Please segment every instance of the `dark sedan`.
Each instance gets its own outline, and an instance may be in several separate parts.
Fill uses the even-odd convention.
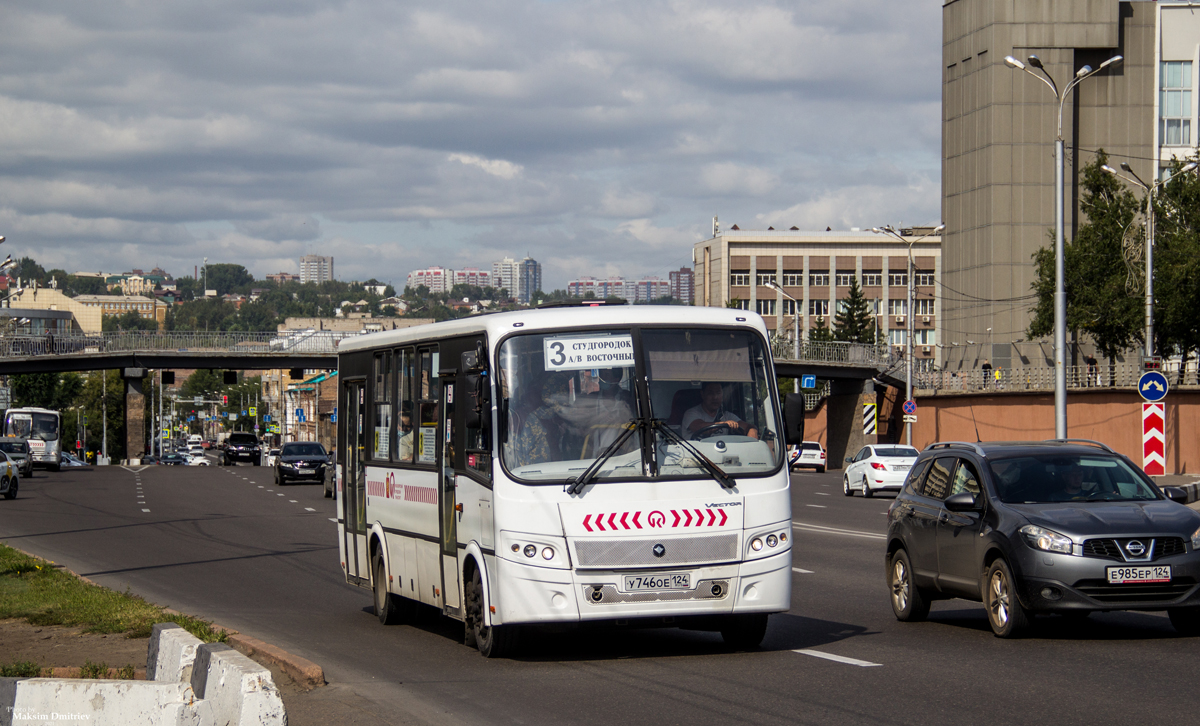
[[[938,443],[922,452],[888,514],[887,580],[894,612],[899,620],[923,620],[934,599],[961,598],[983,602],[994,634],[1010,638],[1023,632],[1033,615],[1046,612],[1085,618],[1089,612],[1117,610],[1166,611],[1177,632],[1200,636],[1200,513],[1182,505],[1186,493],[1174,487],[1161,490],[1129,459],[1095,442],[1056,441],[1039,443]]]
[[[316,442],[289,442],[283,444],[274,466],[274,477],[276,485],[283,485],[290,481],[311,481],[324,483],[332,466],[329,455],[321,444]]]
[[[161,465],[186,465],[187,459],[183,455],[176,453],[170,453],[161,457],[158,463]]]

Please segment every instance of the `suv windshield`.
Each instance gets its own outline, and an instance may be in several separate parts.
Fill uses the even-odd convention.
[[[1097,455],[1076,455],[1046,454],[996,460],[989,464],[999,497],[1004,503],[1041,503],[1087,501],[1142,501],[1159,499],[1157,492],[1143,481],[1127,463],[1116,457]]]
[[[326,452],[320,444],[309,443],[303,444],[285,444],[280,455],[285,457],[290,456],[325,456]]]
[[[258,442],[256,437],[251,434],[231,434],[229,438],[228,443],[232,445],[256,445]],[[193,445],[199,446],[201,442],[195,442]]]
[[[507,338],[500,347],[501,449],[505,467],[517,480],[560,483],[581,476],[625,429],[640,420],[657,419],[692,444],[694,451],[649,426],[634,433],[602,463],[593,480],[651,477],[707,477],[711,474],[695,457],[696,450],[731,475],[766,474],[778,468],[782,454],[764,347],[757,335],[747,330],[642,328],[642,349],[635,348],[633,333],[630,329],[522,335]],[[638,357],[643,360],[647,374],[649,401],[640,398],[633,380]]]

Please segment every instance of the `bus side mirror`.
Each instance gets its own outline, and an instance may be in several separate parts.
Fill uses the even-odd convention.
[[[485,372],[465,376],[466,391],[469,397],[468,405],[465,414],[465,426],[469,429],[487,429],[490,422],[490,389],[488,377]]]
[[[787,445],[800,445],[804,438],[804,425],[805,407],[804,394],[790,393],[785,395],[784,410],[785,440]]]

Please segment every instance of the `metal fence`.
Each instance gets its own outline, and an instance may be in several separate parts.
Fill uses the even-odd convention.
[[[915,372],[913,382],[915,388],[945,392],[962,391],[967,392],[990,391],[1051,391],[1055,390],[1054,367],[1025,367],[1012,369],[953,371],[935,371]],[[1122,363],[1113,365],[1083,366],[1067,366],[1066,371],[1067,389],[1107,388],[1134,389],[1143,371],[1141,365]],[[1162,371],[1172,386],[1198,384],[1195,361],[1185,366],[1177,363],[1166,367]]]
[[[47,355],[85,355],[109,353],[156,353],[173,352],[188,353],[318,355],[336,355],[339,341],[362,333],[323,331],[306,331],[279,333],[266,332],[144,331],[122,331],[87,335],[18,335],[0,336],[0,357],[27,357]]]
[[[886,367],[891,363],[892,355],[890,347],[886,345],[876,345],[835,341],[802,341],[799,347],[799,359],[793,358],[794,352],[791,345],[785,346],[776,357],[783,361],[797,360],[808,362],[813,362],[882,368]]]

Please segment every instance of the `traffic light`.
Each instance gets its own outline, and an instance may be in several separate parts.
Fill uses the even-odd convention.
[[[222,403],[224,404],[228,404],[228,395],[223,395],[222,398]]]

